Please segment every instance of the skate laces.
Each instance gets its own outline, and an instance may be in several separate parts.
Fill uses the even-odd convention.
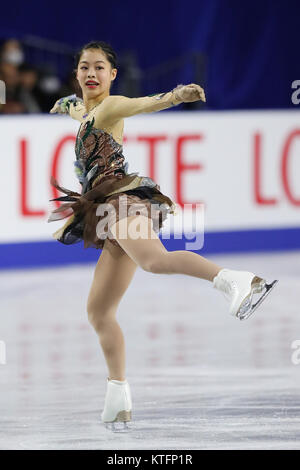
[[[221,278],[217,284],[217,286],[222,292],[227,299],[230,299],[231,297],[232,292],[235,286],[235,284],[233,280],[228,280],[224,278]]]

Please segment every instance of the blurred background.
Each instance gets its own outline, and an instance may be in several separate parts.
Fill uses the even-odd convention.
[[[76,5],[75,9],[68,3],[54,2],[42,6],[30,0],[26,9],[20,1],[3,6],[1,33],[1,77],[7,84],[7,104],[2,108],[1,113],[24,113],[47,112],[56,98],[76,91],[76,84],[72,74],[74,53],[84,44],[93,40],[103,40],[112,44],[119,57],[119,72],[112,93],[135,97],[170,89],[178,83],[196,82],[205,87],[207,95],[206,109],[215,110],[258,109],[289,109],[294,107],[291,101],[291,83],[299,77],[298,43],[299,25],[299,2],[291,0],[287,3],[280,0],[257,0],[247,3],[236,0],[213,0],[209,2],[191,0],[188,5],[178,1],[153,2],[148,9],[138,2],[125,3],[118,1],[103,6],[93,5]],[[201,103],[180,106],[179,110],[194,109],[205,106]]]
[[[207,102],[186,103],[152,115],[147,122],[142,114],[125,122],[124,147],[132,171],[141,171],[157,180],[183,210],[184,203],[204,202],[206,239],[202,252],[218,252],[300,248],[299,215],[299,159],[298,118],[300,90],[300,64],[297,58],[299,19],[297,1],[266,0],[247,4],[234,0],[191,1],[189,7],[178,1],[154,2],[149,9],[133,1],[126,3],[118,1],[104,7],[79,5],[72,9],[69,4],[53,3],[41,6],[33,1],[27,9],[20,1],[4,7],[0,49],[0,78],[6,86],[6,102],[0,106],[2,141],[2,165],[8,175],[2,188],[15,208],[4,207],[4,213],[10,223],[5,225],[0,236],[1,267],[34,264],[97,259],[98,253],[73,246],[64,251],[58,243],[49,242],[43,259],[41,252],[46,240],[51,240],[52,227],[46,224],[52,192],[49,182],[51,173],[70,186],[75,185],[73,169],[74,152],[72,147],[78,126],[68,118],[57,119],[47,114],[58,98],[74,93],[81,96],[74,74],[74,54],[85,44],[92,40],[104,40],[112,45],[118,55],[118,74],[110,93],[134,97],[168,91],[180,83],[198,83],[205,89]],[[170,249],[183,247],[178,241],[167,242]],[[24,249],[21,242],[43,242]],[[142,134],[146,125],[149,136],[137,135],[140,126]],[[150,131],[158,135],[156,143],[151,142]],[[180,129],[189,131],[190,137],[182,136]],[[165,136],[158,136],[162,125]],[[177,139],[175,147],[171,145],[171,139]],[[133,144],[144,139],[144,145]]]
[[[300,448],[299,425],[300,326],[298,293],[300,286],[300,68],[299,53],[300,5],[298,0],[257,0],[242,2],[237,0],[124,2],[86,3],[16,1],[1,6],[0,80],[5,83],[6,101],[0,105],[0,136],[2,221],[0,231],[0,361],[1,411],[0,449],[92,448],[104,449]],[[252,319],[241,323],[228,315],[228,304],[205,282],[194,277],[148,274],[139,268],[119,308],[118,317],[126,338],[128,379],[133,389],[135,427],[129,436],[108,436],[98,422],[104,398],[107,370],[97,338],[87,320],[86,301],[100,250],[84,249],[81,243],[67,247],[52,239],[52,235],[64,222],[47,224],[48,213],[55,208],[50,199],[57,197],[49,183],[53,174],[64,188],[80,190],[73,170],[74,144],[79,123],[65,116],[48,115],[56,99],[74,93],[81,97],[73,72],[75,51],[94,39],[109,42],[118,54],[118,74],[110,93],[134,97],[169,91],[178,84],[199,83],[205,90],[207,102],[186,103],[158,113],[144,114],[125,119],[124,152],[131,171],[152,177],[177,204],[179,213],[167,225],[172,238],[160,238],[168,250],[187,249],[209,257],[223,267],[248,270],[268,279],[281,281]],[[201,211],[200,224],[195,228],[191,217],[198,203]],[[200,245],[186,245],[192,232],[200,233]],[[188,220],[186,233],[182,229],[183,209]]]

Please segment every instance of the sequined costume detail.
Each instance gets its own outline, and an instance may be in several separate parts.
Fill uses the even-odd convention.
[[[110,203],[115,210],[114,215],[114,222],[127,215],[129,208],[136,204],[142,204],[147,213],[148,218],[152,216],[154,230],[158,233],[162,226],[164,221],[169,213],[173,214],[176,207],[174,202],[160,191],[160,186],[149,177],[141,176],[137,173],[128,173],[128,164],[125,160],[122,145],[116,142],[112,135],[100,129],[94,127],[94,119],[81,124],[76,139],[75,149],[76,157],[74,165],[76,175],[82,187],[81,194],[67,189],[59,185],[55,179],[51,177],[51,184],[66,195],[50,201],[63,201],[62,205],[51,212],[48,222],[69,218],[64,226],[54,233],[53,237],[62,243],[67,245],[83,241],[85,247],[103,248],[104,242],[109,231],[103,229],[99,235],[99,223],[105,218],[111,222],[111,216],[95,214],[101,204]],[[120,246],[115,238],[108,238],[110,242],[117,246]],[[120,211],[119,202],[126,205],[126,211]]]

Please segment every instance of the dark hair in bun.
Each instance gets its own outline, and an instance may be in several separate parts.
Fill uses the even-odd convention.
[[[80,49],[75,56],[75,69],[77,69],[82,54],[85,50],[92,49],[100,49],[105,55],[107,59],[110,63],[111,64],[111,68],[117,68],[117,58],[116,54],[111,45],[103,41],[91,41]]]

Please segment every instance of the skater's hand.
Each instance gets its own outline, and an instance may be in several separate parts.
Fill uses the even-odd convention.
[[[83,103],[83,100],[77,97],[76,94],[75,94],[65,97],[58,99],[52,109],[51,108],[50,113],[55,114],[55,113],[62,114],[68,114],[70,105],[72,103],[73,103],[75,107],[77,103]]]
[[[193,84],[183,85],[178,85],[177,87],[172,90],[176,98],[177,99],[182,101],[183,102],[194,102],[200,100],[206,102],[206,99],[204,90],[199,85],[192,83]]]

